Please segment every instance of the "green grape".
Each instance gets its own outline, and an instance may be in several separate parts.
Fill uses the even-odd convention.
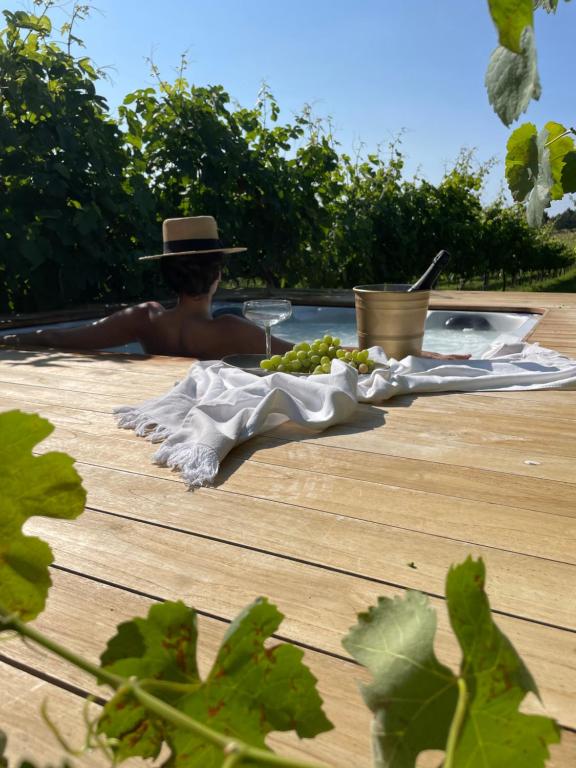
[[[340,359],[344,358],[346,353],[345,349],[339,348],[336,353],[337,358]]]
[[[271,370],[275,367],[272,363],[271,359],[265,359],[260,362],[260,368],[264,369],[265,370]]]
[[[322,339],[316,339],[313,341],[313,345],[320,346],[318,345],[322,344]]]
[[[306,351],[300,349],[297,353],[297,359],[303,362],[303,361],[308,359],[308,355]]]
[[[309,351],[310,349],[310,343],[304,341],[300,343],[300,349],[304,351]]]
[[[333,342],[332,336],[328,335],[325,335],[323,338],[323,342],[330,346]]]
[[[323,374],[324,372],[322,368],[323,367],[319,365],[314,368],[313,373],[314,375]]]
[[[293,350],[292,350],[285,353],[284,357],[288,359],[289,361],[298,359],[297,358],[297,353]]]
[[[320,363],[321,365],[330,364],[332,359],[327,356],[323,356],[320,361]]]
[[[358,370],[360,374],[365,374],[369,372],[369,368],[367,364],[363,362],[361,362],[358,367]]]
[[[332,337],[332,345],[335,347],[340,347],[341,343],[341,342],[340,338],[336,337]]]
[[[326,352],[327,354],[329,348],[328,344],[324,343],[320,343],[318,347],[318,353],[319,351],[322,355],[326,355]]]
[[[310,356],[310,363],[315,366],[319,365],[321,361],[321,357],[318,355],[314,354]]]
[[[353,359],[352,354],[350,351],[346,351],[344,356],[344,360],[347,362],[351,362]]]
[[[331,361],[324,363],[321,366],[323,372],[326,373],[330,373],[331,371]]]
[[[302,370],[302,363],[298,360],[292,360],[289,365],[290,370],[296,372],[298,372]]]
[[[280,355],[273,355],[270,359],[270,361],[274,367],[277,367],[282,361],[282,356]]]
[[[334,359],[336,357],[338,349],[334,346],[330,346],[328,349],[328,355],[329,355],[331,359]]]
[[[276,370],[279,372],[285,372],[288,370],[287,366],[283,364],[279,364]]]

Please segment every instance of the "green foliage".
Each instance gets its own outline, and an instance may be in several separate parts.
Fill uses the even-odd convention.
[[[481,560],[475,562],[469,557],[464,563],[450,568],[446,583],[446,597],[451,624],[462,651],[460,674],[465,683],[468,694],[466,710],[455,751],[454,764],[477,768],[488,765],[516,768],[528,766],[544,766],[549,754],[547,745],[558,742],[560,738],[558,727],[550,718],[520,713],[519,708],[527,693],[538,694],[536,684],[512,644],[494,623],[485,589],[485,567]]]
[[[453,279],[462,282],[494,271],[503,274],[529,273],[549,249],[541,237],[536,240],[541,253],[521,248],[513,235],[519,231],[513,216],[499,215],[497,251],[486,250],[486,242],[495,245],[491,211],[484,211],[479,196],[488,165],[473,170],[469,154],[460,156],[438,185],[403,178],[403,156],[396,142],[386,157],[379,151],[355,158],[339,153],[328,123],[315,119],[308,107],[283,124],[279,106],[266,86],[252,110],[236,106],[222,86],[198,87],[185,81],[186,60],[173,84],[164,81],[153,66],[156,84],[127,95],[115,121],[97,90],[101,74],[86,55],[72,55],[80,43],[70,22],[55,34],[46,10],[41,15],[5,11],[6,27],[0,34],[0,146],[0,312],[29,311],[102,301],[119,302],[165,296],[156,263],[138,264],[136,254],[160,250],[160,223],[163,218],[209,213],[216,216],[224,241],[248,246],[248,253],[229,260],[225,280],[279,288],[340,288],[367,282],[411,282],[440,248],[449,247],[453,255]],[[527,43],[522,54],[501,46],[494,55],[488,78],[494,105],[509,123],[538,91],[529,6],[519,0],[491,0],[490,9],[499,26],[501,40],[515,48]],[[576,188],[576,153],[549,126],[546,140],[512,138],[506,171],[516,198],[529,206],[531,222],[538,223],[549,200]],[[75,5],[74,18],[82,18],[86,7]],[[508,243],[514,256],[504,254],[500,244]]]
[[[533,21],[533,9],[543,8],[547,13],[556,13],[559,0],[488,0],[489,9],[498,31],[500,45],[491,56],[486,75],[486,85],[490,103],[504,124],[509,126],[527,109],[532,99],[539,99],[541,90],[536,61]],[[528,222],[533,226],[540,226],[544,219],[544,212],[552,200],[559,200],[567,193],[576,190],[576,154],[570,134],[576,134],[574,129],[566,129],[558,123],[548,122],[539,135],[531,122],[522,126],[509,137],[505,172],[514,200],[525,201]]]
[[[108,299],[113,294],[137,295],[143,286],[138,274],[130,270],[133,254],[140,244],[142,224],[153,213],[144,180],[126,177],[127,160],[122,134],[108,113],[105,100],[96,93],[95,82],[99,76],[86,57],[76,59],[69,51],[74,38],[69,30],[66,50],[51,39],[52,26],[46,14],[40,15],[5,11],[6,27],[0,34],[0,147],[0,197],[0,250],[3,262],[0,272],[0,308],[22,311],[59,307],[66,303]]]
[[[558,6],[559,0],[534,0],[534,8],[543,8],[548,13],[555,13]],[[565,0],[566,2],[570,2],[570,0]]]
[[[436,625],[435,614],[421,593],[409,593],[402,599],[380,598],[378,605],[359,617],[359,622],[343,641],[345,648],[372,673],[374,681],[363,688],[363,697],[375,716],[374,735],[375,765],[390,768],[413,768],[418,754],[423,750],[448,748],[445,765],[478,768],[489,765],[511,768],[543,767],[548,756],[547,745],[559,741],[558,727],[550,718],[521,714],[519,708],[526,694],[537,690],[532,678],[512,645],[494,623],[485,591],[485,569],[482,561],[468,560],[450,569],[446,585],[446,597],[451,624],[461,648],[462,660],[458,677],[437,661],[433,647]]]
[[[532,27],[526,27],[522,33],[521,40],[521,53],[516,53],[500,45],[493,53],[490,59],[485,80],[490,103],[504,124],[508,126],[518,118],[528,107],[532,99],[538,100],[541,94],[541,89],[536,60],[536,51]]]
[[[25,621],[31,620],[43,610],[48,589],[51,583],[48,568],[52,561],[52,554],[49,546],[39,538],[23,535],[22,528],[27,519],[36,515],[69,519],[77,517],[83,510],[86,496],[79,477],[73,466],[73,459],[62,453],[50,452],[38,457],[32,454],[32,449],[53,431],[52,425],[41,417],[16,411],[0,413],[0,486],[2,490],[0,497],[0,605],[4,613],[15,614]]]
[[[576,152],[571,130],[555,122],[548,122],[538,135],[536,127],[531,123],[522,125],[512,133],[508,141],[506,163],[506,174],[510,189],[515,200],[527,203],[528,222],[537,227],[542,222],[544,211],[552,200],[561,199],[566,192],[576,191]]]
[[[172,85],[160,80],[158,90],[149,88],[129,94],[119,112],[127,130],[132,173],[144,172],[149,181],[159,219],[208,211],[216,217],[225,241],[247,245],[250,258],[235,258],[229,266],[232,277],[261,278],[268,285],[279,288],[287,284],[287,275],[298,275],[304,282],[317,273],[318,263],[314,255],[328,225],[324,202],[327,180],[337,164],[337,157],[328,137],[323,135],[306,108],[291,124],[278,125],[279,106],[265,87],[261,93],[258,105],[253,109],[232,109],[229,96],[221,86],[200,87],[190,86],[181,74]]]
[[[457,697],[456,678],[452,671],[439,662],[434,652],[434,642],[436,631],[436,614],[425,596],[417,592],[410,592],[403,598],[379,598],[378,604],[359,616],[358,623],[343,640],[344,647],[356,660],[370,671],[374,682],[362,687],[363,698],[375,716],[373,730],[375,765],[393,768],[413,768],[419,752],[429,749],[444,749],[455,709]]]
[[[151,608],[147,619],[137,619],[121,625],[101,659],[104,669],[119,675],[169,683],[156,694],[183,713],[229,737],[265,749],[265,737],[269,732],[295,730],[301,738],[310,738],[332,727],[322,711],[314,677],[302,663],[303,651],[287,644],[266,647],[264,643],[280,625],[282,615],[264,599],[259,599],[245,609],[229,627],[212,668],[205,681],[200,680],[196,660],[196,614],[181,603],[165,603]],[[181,728],[157,717],[152,717],[131,693],[120,691],[106,706],[99,726],[108,736],[118,739],[117,755],[120,760],[130,756],[157,757],[163,742],[168,742],[174,764],[207,768],[221,765],[221,749]]]
[[[533,28],[533,0],[488,0],[490,11],[499,33],[499,39],[500,45],[518,54],[522,54],[522,34],[526,27]]]

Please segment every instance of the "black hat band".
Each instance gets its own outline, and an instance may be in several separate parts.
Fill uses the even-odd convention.
[[[163,254],[175,254],[190,251],[215,250],[223,250],[224,247],[220,239],[215,238],[213,239],[191,239],[164,241],[163,250]]]

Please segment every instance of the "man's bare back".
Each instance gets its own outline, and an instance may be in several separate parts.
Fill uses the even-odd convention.
[[[265,339],[263,330],[243,318],[230,314],[212,318],[209,300],[186,298],[171,309],[166,309],[158,302],[150,301],[129,308],[84,326],[67,329],[49,329],[27,333],[12,334],[0,339],[0,343],[9,346],[43,346],[81,350],[86,349],[100,349],[139,342],[147,354],[191,357],[199,359],[218,359],[231,354],[262,354],[265,348]],[[290,343],[273,337],[272,348],[274,353],[282,353],[292,348]]]

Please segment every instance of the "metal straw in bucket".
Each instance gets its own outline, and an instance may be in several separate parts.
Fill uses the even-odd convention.
[[[378,346],[383,348],[387,356],[400,360],[408,355],[417,355],[421,353],[430,295],[430,290],[407,291],[411,286],[407,284],[374,284],[354,287],[359,348]]]

